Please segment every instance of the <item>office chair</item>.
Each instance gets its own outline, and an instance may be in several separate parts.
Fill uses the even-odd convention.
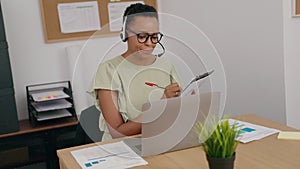
[[[91,143],[96,142],[98,142],[102,140],[103,131],[100,131],[99,126],[99,121],[100,111],[94,106],[96,105],[93,105],[82,111],[80,116],[78,125],[77,126],[75,138],[75,145],[79,145]]]

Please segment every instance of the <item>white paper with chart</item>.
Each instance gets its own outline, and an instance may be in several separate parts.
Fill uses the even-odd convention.
[[[113,169],[111,168],[117,169],[135,167],[133,166],[147,165],[148,163],[143,158],[139,156],[123,142],[119,142],[114,143],[95,146],[78,150],[72,151],[71,153],[78,163],[83,169]]]
[[[276,133],[280,132],[281,131],[276,129],[265,127],[266,126],[257,125],[233,119],[229,119],[229,123],[232,125],[235,124],[238,129],[238,135],[237,140],[243,143],[247,143],[252,141],[261,139]]]

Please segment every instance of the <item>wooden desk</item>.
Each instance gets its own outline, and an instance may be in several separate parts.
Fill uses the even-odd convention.
[[[237,150],[235,164],[235,169],[295,169],[300,167],[300,141],[277,140],[277,133],[263,139],[245,144],[239,144]],[[208,165],[205,156],[205,154],[201,147],[195,147],[193,148],[167,153],[155,156],[147,157],[144,159],[150,163],[146,166],[135,167],[135,169],[163,169],[167,168],[176,169],[181,169],[185,168],[190,169],[208,169]],[[95,144],[97,143],[85,145],[56,151],[59,158],[60,169],[80,169],[80,167],[70,152],[76,150],[97,145]],[[295,131],[295,129],[288,127],[264,118],[251,114],[249,115],[243,115],[236,118],[240,120],[286,131]],[[97,144],[104,144],[109,142],[102,142]],[[114,142],[122,139],[117,139]]]
[[[77,118],[74,117],[70,118],[66,118],[48,121],[39,125],[35,127],[32,127],[29,120],[23,120],[19,121],[19,131],[5,134],[0,134],[0,154],[6,157],[6,153],[16,156],[16,160],[11,162],[6,162],[0,163],[0,168],[5,167],[12,167],[16,165],[24,165],[43,161],[47,161],[47,168],[58,168],[56,163],[55,165],[56,152],[58,144],[58,140],[59,136],[64,135],[69,132],[75,132],[78,122]],[[22,154],[16,154],[19,152],[14,150],[21,150]],[[15,151],[15,154],[9,152]],[[23,159],[18,161],[17,158]],[[37,149],[43,149],[41,150],[35,150]]]
[[[19,121],[19,131],[9,133],[5,134],[0,134],[0,139],[12,136],[16,136],[20,135],[33,133],[35,132],[44,131],[48,130],[55,129],[72,126],[77,125],[78,123],[77,119],[74,117],[70,118],[62,119],[59,119],[55,121],[46,122],[35,127],[32,127],[29,120],[28,119]]]

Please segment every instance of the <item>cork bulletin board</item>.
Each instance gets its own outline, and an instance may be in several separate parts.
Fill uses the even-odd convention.
[[[119,34],[119,31],[110,31],[109,22],[108,4],[111,3],[129,2],[134,1],[143,1],[141,0],[89,0],[98,2],[98,7],[100,23],[101,29],[98,31],[94,30],[92,31],[88,31],[68,33],[62,33],[61,30],[58,11],[58,4],[63,3],[88,2],[85,0],[40,0],[40,4],[42,19],[44,30],[44,34],[46,43],[65,41],[70,40],[74,40],[87,39],[91,37],[91,36],[96,37],[115,36]],[[153,6],[157,9],[157,4],[156,0],[143,0],[144,3]]]
[[[293,16],[295,16],[299,17],[300,15],[300,0],[293,0],[293,11],[292,9],[293,13]]]

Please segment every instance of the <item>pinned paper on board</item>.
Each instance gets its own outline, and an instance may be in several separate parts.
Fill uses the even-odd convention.
[[[144,2],[142,1],[131,1],[129,2],[118,2],[108,3],[108,11],[109,21],[110,31],[112,32],[116,31],[120,31],[122,27],[122,19],[120,19],[123,15],[124,12],[126,8],[127,7],[131,4],[140,3],[144,4]]]
[[[91,1],[87,2],[83,2],[65,3],[59,3],[57,7],[58,8],[58,12],[61,31],[61,33],[72,33],[90,31],[100,30],[101,29],[100,24],[100,16],[98,6],[98,2],[96,1]]]

